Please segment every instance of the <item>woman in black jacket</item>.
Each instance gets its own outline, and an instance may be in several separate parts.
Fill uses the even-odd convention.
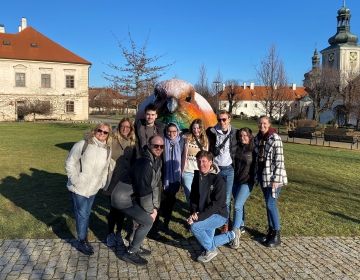
[[[230,245],[232,248],[237,249],[240,244],[240,228],[244,222],[243,218],[244,216],[244,205],[252,190],[254,184],[253,179],[254,165],[255,161],[253,159],[253,137],[251,129],[246,127],[239,130],[237,136],[238,141],[238,145],[235,156],[234,181],[233,191],[234,201],[234,215],[233,230],[235,233],[235,238]]]

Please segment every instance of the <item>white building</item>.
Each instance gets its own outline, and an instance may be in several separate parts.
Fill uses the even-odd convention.
[[[13,121],[24,118],[29,119],[30,115],[25,116],[21,115],[21,108],[36,101],[46,102],[50,104],[51,109],[51,113],[47,115],[36,115],[36,119],[77,120],[88,120],[88,96],[89,68],[91,63],[68,50],[51,40],[28,25],[26,19],[22,18],[18,33],[14,34],[9,34],[5,33],[5,27],[0,24],[0,121]]]
[[[228,86],[219,94],[219,110],[229,110],[228,94],[230,91],[234,93],[232,114],[237,116],[258,117],[266,114],[265,101],[267,97],[268,91],[265,86],[257,86],[252,82],[248,87],[245,82],[241,87],[237,85],[232,87]],[[278,109],[273,117],[277,120],[286,114],[289,119],[296,117],[303,112],[308,104],[301,101],[303,97],[307,95],[304,87],[297,87],[296,84],[292,84],[292,85],[284,89],[281,100],[274,100],[274,102],[279,104]]]

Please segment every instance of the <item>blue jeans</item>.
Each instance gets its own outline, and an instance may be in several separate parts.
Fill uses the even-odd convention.
[[[213,251],[218,247],[225,244],[230,242],[234,237],[234,233],[231,231],[215,236],[215,230],[220,227],[227,223],[227,218],[217,214],[213,214],[208,218],[204,220],[195,222],[191,226],[191,230],[193,234],[203,248],[207,251]]]
[[[219,173],[222,177],[224,180],[226,184],[226,203],[228,211],[228,216],[230,213],[230,207],[232,191],[233,187],[234,175],[234,170],[231,164],[228,166],[219,166],[220,171]]]
[[[95,195],[89,197],[89,198],[79,195],[75,193],[71,192],[72,199],[73,205],[73,209],[75,217],[76,225],[77,236],[79,240],[85,240],[87,237],[89,223],[90,213],[91,215],[91,210],[95,197]]]
[[[253,188],[253,185],[250,186],[246,183],[242,184],[234,185],[233,189],[234,203],[234,212],[233,227],[239,229],[241,225],[242,227],[244,224],[244,206],[246,201],[250,195],[251,192]]]
[[[272,189],[273,188],[269,187],[262,188],[263,194],[265,199],[266,207],[267,212],[268,226],[274,229],[275,230],[280,230],[280,217],[277,206],[277,201],[278,199],[273,198],[272,195]],[[277,191],[277,196],[278,198],[282,187],[278,187],[276,191]]]
[[[182,179],[183,186],[186,199],[189,205],[190,201],[190,197],[191,187],[194,175],[194,173],[188,172],[183,172]]]

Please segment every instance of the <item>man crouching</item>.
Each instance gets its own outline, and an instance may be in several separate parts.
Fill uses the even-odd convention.
[[[191,231],[205,251],[196,260],[203,263],[208,262],[215,257],[218,253],[217,247],[230,242],[235,238],[235,233],[231,231],[215,236],[215,230],[227,223],[228,216],[226,202],[226,186],[224,180],[219,174],[219,169],[213,162],[213,156],[211,152],[205,151],[200,151],[196,156],[199,171],[195,171],[190,194],[190,210],[192,214],[187,220],[188,224],[191,225]]]

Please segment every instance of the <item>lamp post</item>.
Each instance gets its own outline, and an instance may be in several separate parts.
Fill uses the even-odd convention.
[[[219,102],[219,85],[222,83],[219,81],[214,81],[213,83],[215,87],[216,101],[217,106],[216,111],[216,113],[218,113],[220,105]]]

